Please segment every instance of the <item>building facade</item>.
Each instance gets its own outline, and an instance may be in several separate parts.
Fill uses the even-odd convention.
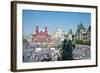
[[[56,32],[53,32],[52,37],[52,44],[54,44],[56,46],[60,46],[61,45],[63,40],[67,37],[64,36],[69,34],[63,30],[64,29],[58,28],[54,31]]]
[[[32,38],[32,43],[50,43],[51,41],[51,36],[49,35],[47,26],[46,25],[44,30],[40,30],[38,26],[36,26],[35,33],[33,31]]]
[[[90,25],[87,29],[83,26],[82,22],[81,24],[78,24],[76,34],[75,35],[77,40],[81,40],[86,41],[84,40],[90,41],[91,39],[91,27]]]

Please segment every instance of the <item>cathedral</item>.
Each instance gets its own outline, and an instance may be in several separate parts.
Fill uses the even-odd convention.
[[[38,26],[36,26],[35,33],[33,31],[32,38],[32,43],[50,43],[51,41],[51,36],[49,35],[47,26],[45,26],[44,30],[40,30]]]

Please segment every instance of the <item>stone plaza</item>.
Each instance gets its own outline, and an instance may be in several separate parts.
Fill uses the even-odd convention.
[[[33,48],[32,46],[28,46],[28,48],[23,50],[23,62],[42,62],[46,61],[44,62],[49,61],[63,61],[62,56],[61,58],[60,48]],[[82,60],[91,59],[91,55],[90,46],[86,45],[81,45],[77,44],[75,48],[75,50],[74,48],[72,54],[73,52],[73,60]]]

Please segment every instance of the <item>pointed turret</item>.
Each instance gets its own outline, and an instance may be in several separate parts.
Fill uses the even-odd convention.
[[[37,24],[36,26],[36,34],[40,33],[39,32],[39,29]]]
[[[46,24],[45,27],[45,33],[48,34],[48,29]]]

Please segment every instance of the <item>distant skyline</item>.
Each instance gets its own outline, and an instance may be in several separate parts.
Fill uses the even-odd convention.
[[[82,13],[76,12],[63,12],[49,11],[41,11],[27,10],[23,10],[23,17],[22,15],[23,19],[22,17],[23,23],[23,35],[28,35],[32,34],[35,30],[37,24],[39,27],[39,29],[44,29],[46,24],[47,28],[48,26],[48,31],[50,34],[56,30],[58,28],[62,29],[66,32],[68,32],[71,28],[74,34],[75,33],[77,28],[77,25],[81,23],[82,22],[84,26],[84,27],[88,28],[89,26],[90,24],[91,26],[91,14],[89,13],[84,13],[80,12]]]

